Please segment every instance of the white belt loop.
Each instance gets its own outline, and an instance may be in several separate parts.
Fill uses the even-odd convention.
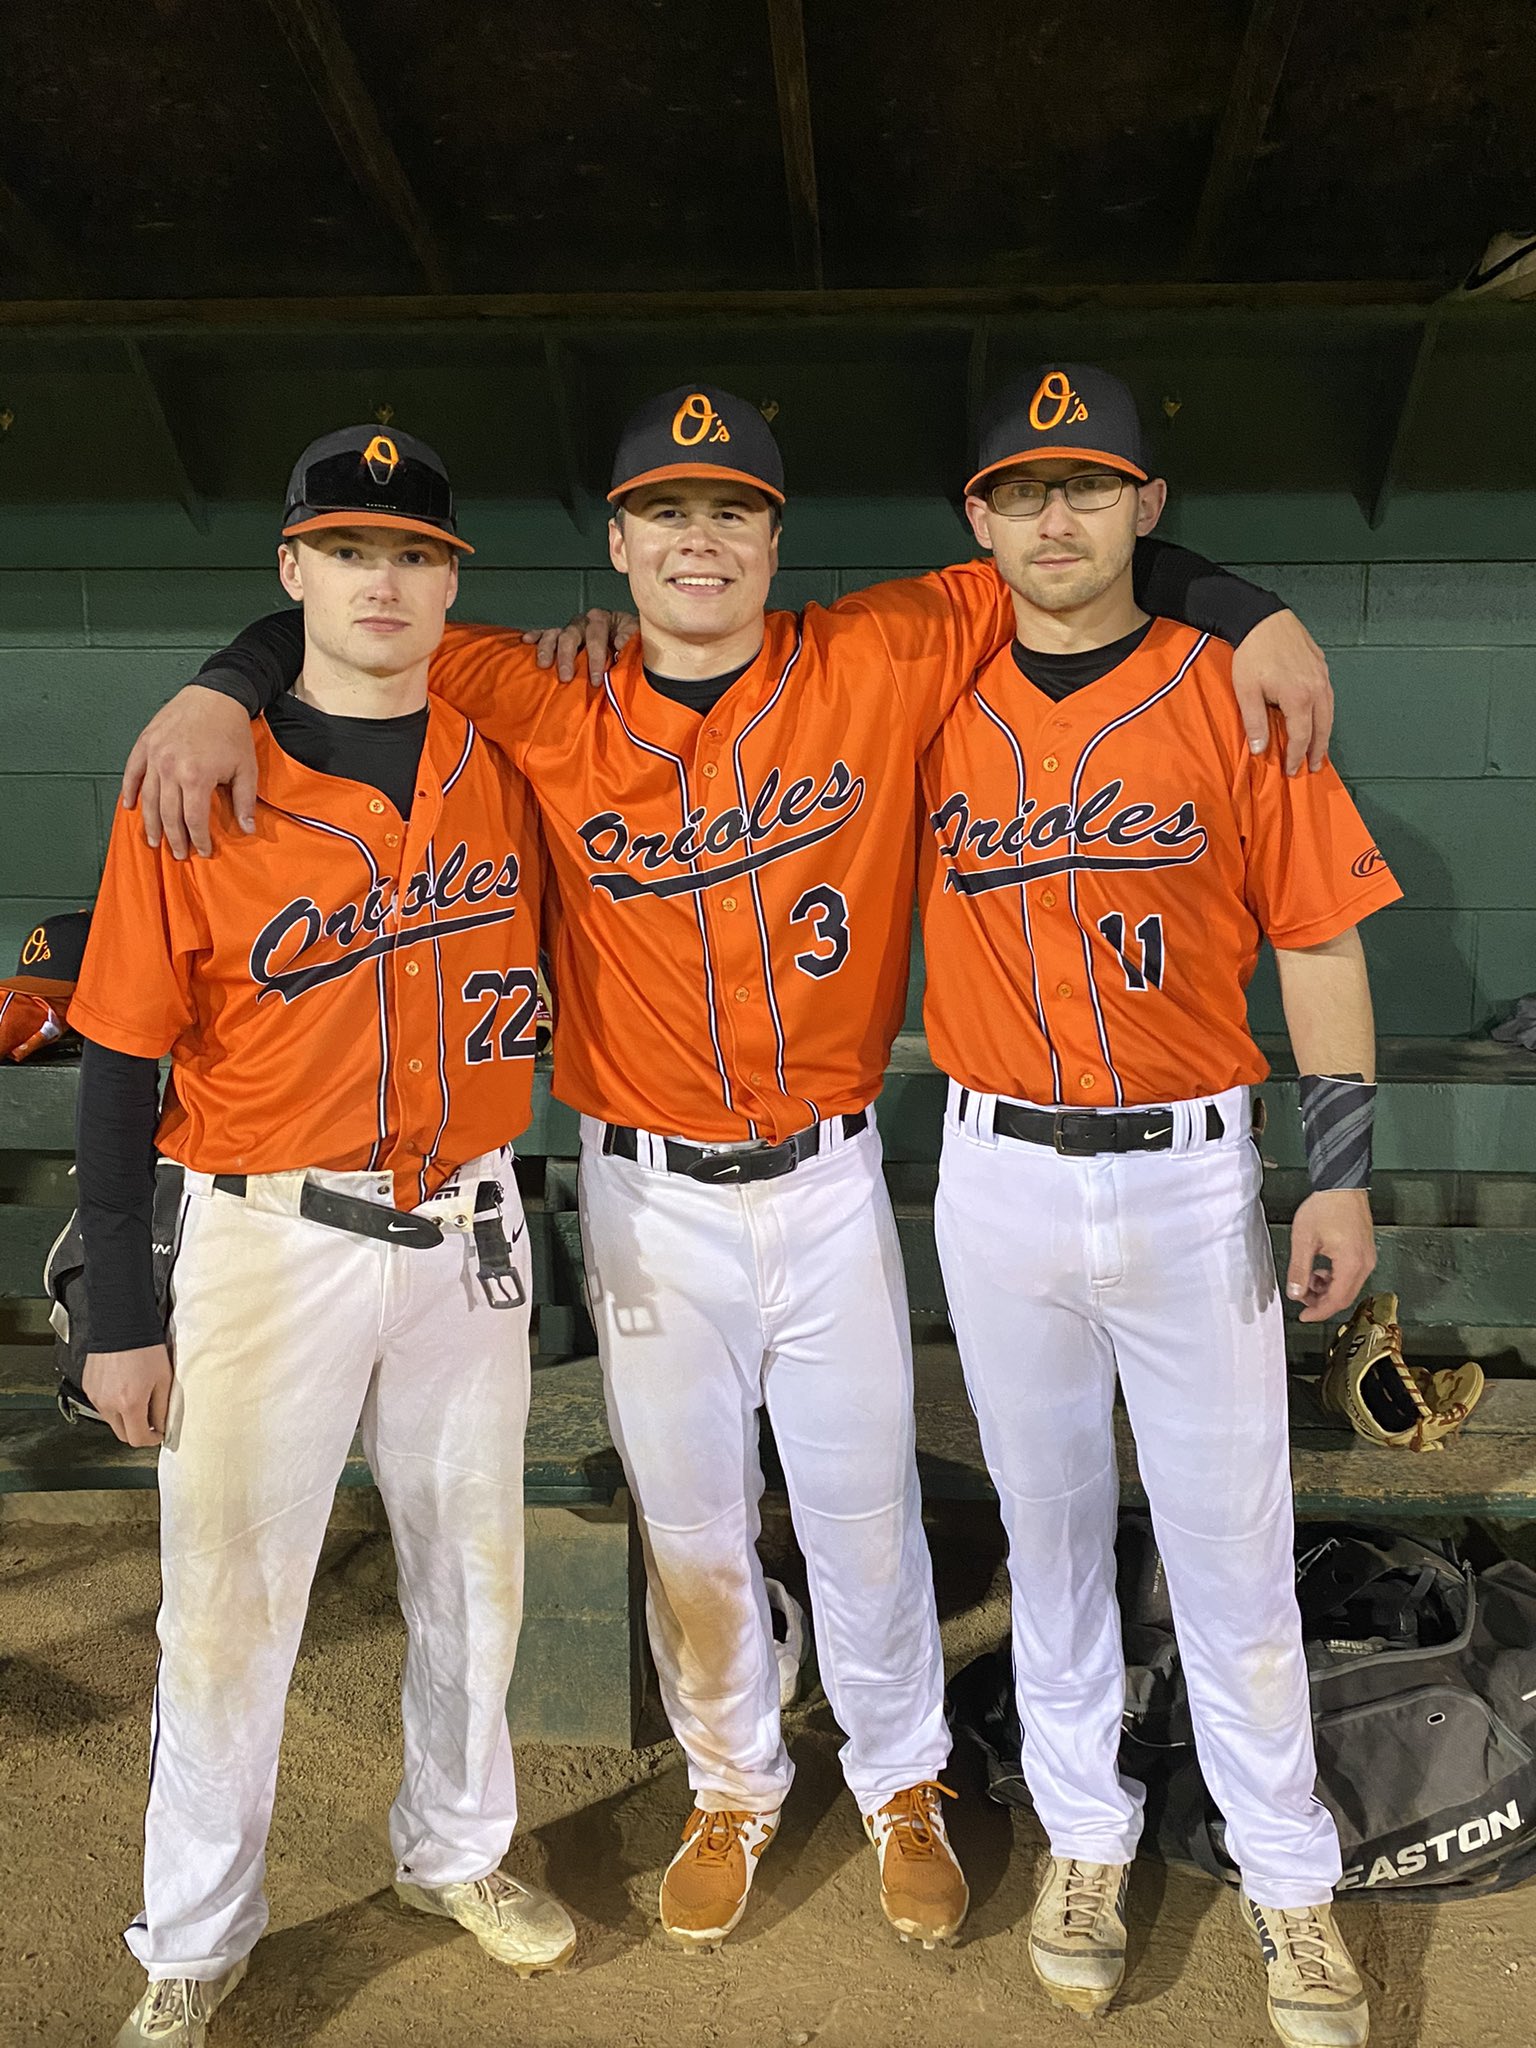
[[[948,1085],[948,1112],[959,1129],[980,1144],[995,1147],[998,1142],[994,1129],[994,1116],[998,1097],[994,1094],[985,1094],[965,1087],[951,1078]]]

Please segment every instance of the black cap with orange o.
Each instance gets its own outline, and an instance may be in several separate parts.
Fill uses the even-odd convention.
[[[785,496],[782,457],[768,423],[755,405],[709,384],[692,384],[677,387],[646,402],[626,420],[616,451],[608,499],[611,504],[642,485],[686,478],[714,479],[748,485],[782,506]]]
[[[1114,469],[1145,483],[1150,474],[1138,409],[1129,387],[1114,374],[1090,364],[1042,364],[1000,388],[982,409],[976,470],[965,488],[973,496],[1000,471],[1015,464],[1037,460],[1077,458]]]
[[[330,528],[380,527],[429,535],[468,555],[475,550],[457,535],[453,495],[445,467],[433,448],[411,436],[369,424],[335,431],[310,443],[290,476],[281,531],[285,539]]]

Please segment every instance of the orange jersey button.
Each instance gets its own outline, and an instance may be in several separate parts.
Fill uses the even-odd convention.
[[[728,912],[734,912],[738,907],[738,899],[733,896],[727,896],[722,899],[722,908]]]
[[[1057,984],[1056,992],[1060,998],[1068,998],[1073,994],[1072,984],[1064,981]]]
[[[1098,1081],[1096,1075],[1090,1072],[1085,1072],[1079,1075],[1079,1084],[1082,1088],[1087,1089],[1094,1087]]]
[[[368,807],[371,813],[376,814],[381,814],[386,810],[386,805],[381,799],[375,798],[370,801]]]
[[[1055,908],[1058,899],[1055,891],[1048,889],[1042,893],[1040,900],[1043,906],[1047,908]]]
[[[718,771],[717,763],[707,762],[702,766],[702,773],[704,777],[712,779],[717,775]]]
[[[1046,771],[1055,771],[1059,766],[1058,756],[1052,755],[1046,755],[1042,762],[1042,768]]]
[[[750,1000],[750,990],[745,987],[740,987],[734,991],[735,1000],[740,1003],[744,1003]]]

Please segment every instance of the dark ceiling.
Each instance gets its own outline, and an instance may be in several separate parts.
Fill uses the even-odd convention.
[[[0,86],[0,174],[37,235],[0,237],[0,296],[128,298],[783,288],[977,286],[1174,278],[1455,280],[1495,228],[1528,226],[1533,210],[1536,25],[1530,0],[1023,0],[565,0],[562,5],[496,0],[39,0],[7,8]],[[1195,226],[1214,169],[1224,180],[1197,249]]]
[[[980,386],[1039,352],[1098,357],[1125,368],[1163,418],[1172,463],[1197,483],[1351,488],[1378,514],[1399,484],[1530,482],[1536,474],[1531,307],[1438,305],[1497,231],[1536,223],[1536,4],[1523,0],[754,0],[439,0],[16,0],[0,48],[0,496],[19,502],[171,493],[187,504],[270,489],[264,447],[379,408],[441,441],[468,488],[563,497],[575,515],[599,485],[613,423],[632,394],[708,373],[776,407],[793,474],[826,491],[930,490],[952,482]],[[1469,389],[1498,429],[1469,444],[1453,409]]]

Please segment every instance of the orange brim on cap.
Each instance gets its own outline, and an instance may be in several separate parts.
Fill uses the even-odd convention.
[[[476,552],[470,544],[439,526],[403,515],[379,512],[337,510],[315,515],[308,519],[282,528],[283,538],[321,530],[344,528],[382,528],[421,534],[441,541],[467,554]]]
[[[784,494],[779,488],[748,472],[717,465],[698,462],[683,462],[650,469],[628,479],[608,493],[608,502],[612,503],[645,484],[691,478],[737,482],[751,487],[781,505],[785,502]]]
[[[1148,474],[1121,455],[1079,446],[1035,446],[996,461],[976,473],[965,486],[967,496],[975,494],[980,483],[1000,470],[1033,461],[1067,459],[1080,459],[1112,468],[1140,482],[1149,481]]]
[[[76,983],[72,981],[51,980],[35,976],[19,975],[0,979],[0,995],[11,992],[39,997],[59,1007],[66,1006],[75,993]]]

